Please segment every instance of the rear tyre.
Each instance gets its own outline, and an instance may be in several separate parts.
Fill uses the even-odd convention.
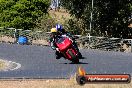
[[[72,62],[77,63],[79,63],[79,59],[72,53],[73,52],[69,50],[68,52],[70,55],[72,59]]]

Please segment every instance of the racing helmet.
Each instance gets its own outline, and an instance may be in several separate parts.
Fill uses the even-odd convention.
[[[62,31],[63,30],[62,25],[58,24],[56,24],[56,27],[57,31]]]
[[[52,28],[50,32],[52,33],[56,33],[57,31],[57,29],[56,28]]]

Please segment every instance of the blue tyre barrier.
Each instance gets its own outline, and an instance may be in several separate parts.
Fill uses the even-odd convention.
[[[20,36],[18,39],[18,44],[27,44],[28,42],[28,38],[24,36]]]

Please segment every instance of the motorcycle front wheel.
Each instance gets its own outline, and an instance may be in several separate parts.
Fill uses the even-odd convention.
[[[68,52],[72,59],[72,62],[77,63],[79,63],[79,60],[75,54],[74,56],[74,54],[70,49]]]

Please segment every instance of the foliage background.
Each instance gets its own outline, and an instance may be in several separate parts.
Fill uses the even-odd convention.
[[[132,19],[131,17],[132,15],[132,4],[130,0],[113,0],[115,1],[109,0],[94,0],[94,8],[92,9],[91,3],[92,5],[92,0],[84,1],[86,0],[61,0],[62,3],[61,3],[63,7],[68,10],[71,15],[75,17],[74,19],[69,20],[68,25],[68,26],[72,26],[76,27],[74,28],[75,32],[77,28],[80,29],[78,33],[79,34],[87,34],[89,31],[89,25],[91,21],[92,23],[92,31],[90,31],[92,35],[103,36],[114,37],[127,38],[131,38],[132,36],[132,29],[131,31],[128,27],[129,23],[129,19]],[[93,14],[93,19],[92,22],[90,18],[91,14],[91,11]],[[68,28],[72,28],[74,27],[70,27]]]
[[[63,25],[65,29],[75,34],[88,35],[86,34],[91,33],[91,35],[100,36],[114,37],[125,38],[132,38],[132,32],[131,28],[127,28],[130,23],[132,18],[132,4],[130,0],[118,0],[114,1],[108,0],[94,0],[94,7],[93,9],[91,8],[92,0],[84,1],[86,0],[61,0],[61,5],[71,16],[71,17],[67,19],[63,19],[63,16],[62,18],[63,22],[59,21],[55,20],[58,19],[56,15],[56,18],[50,13],[49,15],[49,8],[51,0],[0,0],[0,27],[8,28],[9,27],[13,27],[19,29],[30,30],[30,29],[34,31],[39,30],[45,31],[45,32],[49,31],[50,28],[55,26],[56,23],[59,23]],[[90,21],[92,24],[92,31],[89,30],[90,26],[89,27]],[[91,21],[90,17],[91,15],[91,11],[93,14],[93,20]]]
[[[0,0],[0,26],[3,27],[7,28],[8,27],[14,27],[14,28],[27,30],[35,28],[40,19],[39,18],[48,13],[48,9],[50,4],[50,0],[30,0],[32,1],[28,0]],[[46,16],[45,16],[45,17],[49,18]]]

